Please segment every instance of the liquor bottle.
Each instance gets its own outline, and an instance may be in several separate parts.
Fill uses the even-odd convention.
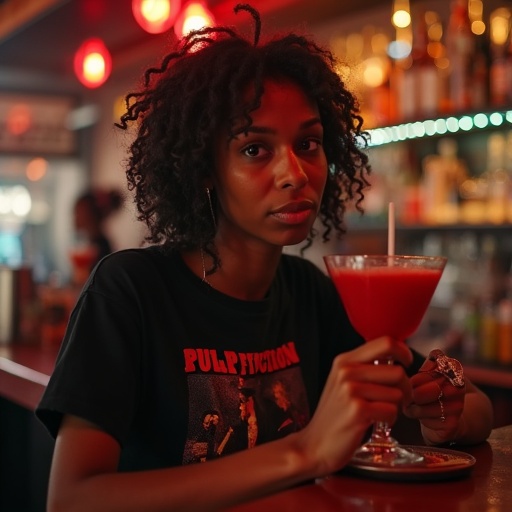
[[[497,358],[499,363],[507,365],[508,364],[512,364],[512,298],[509,296],[501,300],[498,306],[498,329],[497,352]]]
[[[391,61],[387,53],[387,48],[389,44],[389,39],[385,32],[379,29],[374,29],[376,30],[366,34],[370,44],[369,55],[364,62],[364,80],[366,85],[370,90],[370,97],[369,106],[370,106],[375,125],[380,126],[388,124],[396,119],[395,109],[391,93],[390,84]]]
[[[452,0],[447,37],[447,52],[450,63],[449,90],[450,106],[453,111],[463,111],[471,108],[471,65],[474,52],[474,39],[470,25],[467,6],[467,0]]]
[[[489,70],[490,66],[489,45],[485,35],[475,36],[475,53],[472,62],[471,76],[472,80],[471,93],[471,108],[476,111],[484,109],[489,105]]]
[[[505,152],[504,167],[506,172],[509,179],[508,195],[507,206],[507,214],[506,221],[512,224],[512,130],[508,130],[505,136]]]
[[[454,138],[441,138],[438,143],[438,154],[426,155],[422,161],[423,180],[422,185],[422,219],[424,223],[437,225],[444,224],[452,224],[459,221],[459,186],[468,177],[468,171],[465,162],[457,156],[458,146]]]
[[[507,106],[512,105],[512,30],[509,30],[509,39],[507,47],[507,52],[505,58],[505,72],[506,88],[507,92],[506,99]]]
[[[504,223],[507,217],[507,213],[509,197],[509,177],[505,169],[506,141],[505,137],[500,131],[489,135],[487,142],[487,169],[483,176],[487,183],[487,205],[486,212],[488,221],[493,224],[500,224]]]
[[[480,326],[479,338],[480,358],[486,362],[496,362],[497,358],[498,342],[498,311],[497,304],[503,298],[502,291],[502,285],[504,278],[500,268],[500,256],[496,237],[488,233],[482,238],[479,259],[479,267],[480,271],[477,279],[475,292],[480,298]]]
[[[493,363],[497,361],[498,355],[498,345],[499,325],[498,321],[497,308],[490,298],[486,296],[482,299],[480,315],[480,340],[479,344],[480,350],[480,357],[484,362]]]
[[[364,87],[361,104],[365,109],[365,122],[369,127],[380,126],[388,124],[392,118],[391,111],[391,99],[389,77],[390,69],[391,65],[389,57],[386,52],[388,44],[388,37],[384,32],[371,25],[367,25],[362,29],[363,46],[361,58],[362,80]]]
[[[397,118],[398,121],[410,121],[414,120],[416,113],[416,104],[415,85],[414,74],[412,68],[412,57],[408,56],[407,58],[401,59],[395,62],[391,80],[391,89],[396,100]]]
[[[510,26],[509,28],[511,14],[510,10],[506,8],[499,8],[491,13],[490,32],[491,42],[490,40],[491,53],[490,76],[489,84],[490,86],[490,102],[492,106],[498,107],[505,106],[509,98],[510,80],[510,76],[512,73],[512,56],[510,50]]]
[[[429,52],[428,17],[431,13],[422,13],[416,26],[413,48],[413,61],[412,70],[414,78],[414,92],[416,95],[416,105],[415,118],[425,118],[434,116],[439,112],[440,92],[440,79],[439,71],[434,59]]]

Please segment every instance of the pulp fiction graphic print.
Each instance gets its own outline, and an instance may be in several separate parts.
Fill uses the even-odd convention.
[[[304,427],[309,420],[310,413],[300,367],[300,362],[294,343],[290,342],[276,349],[257,353],[245,353],[204,349],[185,349],[184,353],[189,392],[189,409],[188,432],[183,458],[183,464],[206,461],[283,437]]]

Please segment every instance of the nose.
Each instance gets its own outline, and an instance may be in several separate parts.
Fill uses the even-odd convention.
[[[292,150],[288,150],[277,164],[276,177],[276,186],[281,189],[290,188],[288,187],[299,189],[305,186],[309,181],[308,175],[306,173],[300,160]]]

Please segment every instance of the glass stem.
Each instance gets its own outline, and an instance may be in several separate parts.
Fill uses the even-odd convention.
[[[372,444],[387,445],[395,445],[396,441],[391,437],[391,428],[388,422],[378,421],[374,423],[370,441]],[[390,365],[394,364],[394,360],[390,357],[382,360],[374,360],[374,365],[385,364]]]
[[[374,444],[385,445],[393,445],[397,442],[391,437],[391,428],[387,422],[376,422],[373,427],[373,429],[370,442]]]

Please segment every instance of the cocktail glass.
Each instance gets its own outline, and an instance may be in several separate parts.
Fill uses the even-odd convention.
[[[383,336],[389,336],[400,342],[405,342],[408,337],[416,331],[428,307],[447,261],[446,257],[394,255],[328,255],[323,258],[329,274],[338,292],[353,326],[360,335],[368,342]],[[353,458],[355,462],[381,466],[390,466],[422,463],[423,457],[401,447],[391,435],[391,427],[385,422],[379,421],[374,424],[371,438],[356,451]],[[375,364],[393,364],[393,360],[375,361]]]

